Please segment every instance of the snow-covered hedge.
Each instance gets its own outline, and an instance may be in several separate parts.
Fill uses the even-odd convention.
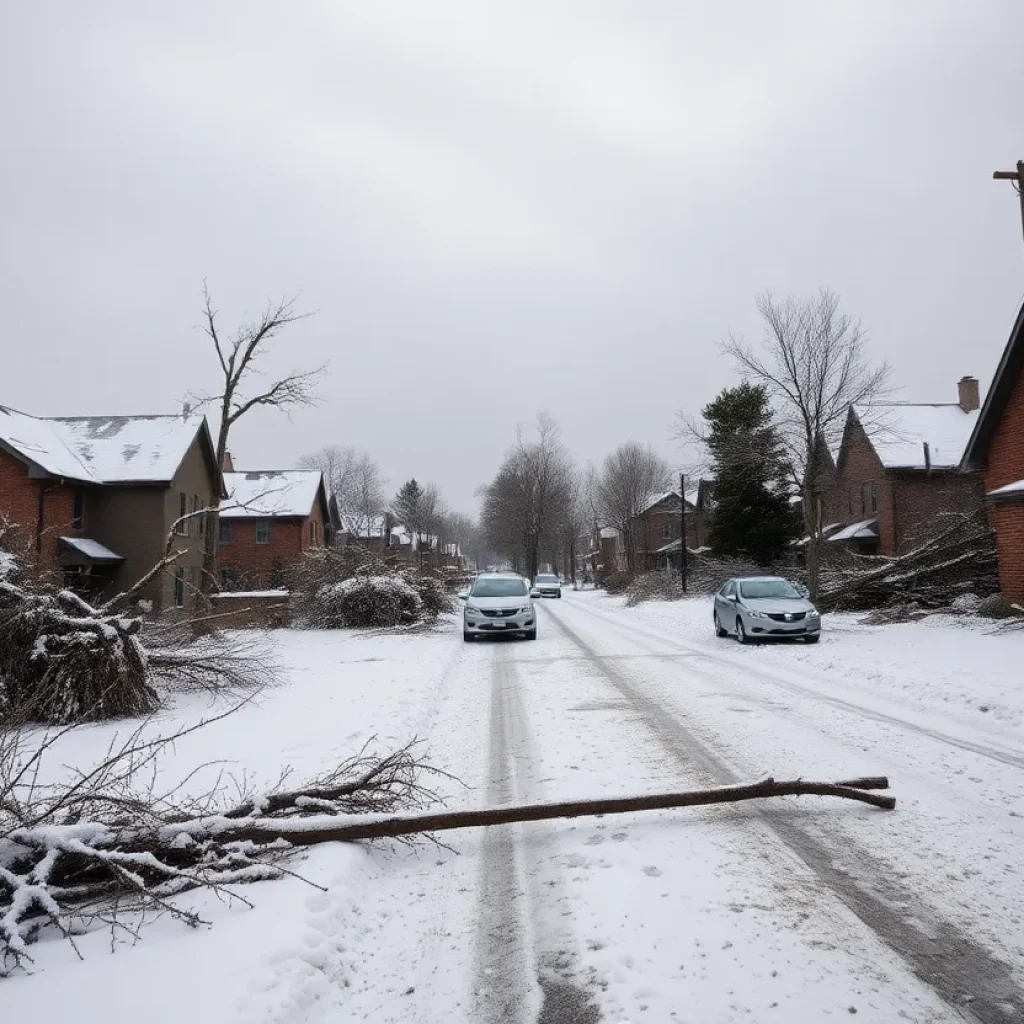
[[[658,600],[679,600],[684,596],[681,584],[680,573],[678,569],[651,571],[636,577],[629,585],[626,591],[626,607],[633,607],[644,602]]]
[[[411,623],[422,617],[424,605],[419,595],[406,579],[397,574],[360,575],[321,587],[317,593],[313,608],[309,609],[313,625],[322,628],[352,627],[357,628],[388,627]]]

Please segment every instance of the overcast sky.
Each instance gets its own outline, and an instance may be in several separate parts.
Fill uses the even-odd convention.
[[[357,2],[51,3],[6,3],[0,19],[0,301],[4,310],[0,402],[39,414],[175,412],[185,392],[215,386],[215,363],[197,326],[205,277],[227,328],[274,297],[295,294],[316,316],[289,329],[268,369],[329,364],[318,407],[285,418],[260,411],[239,426],[231,446],[241,468],[283,468],[325,443],[351,444],[375,454],[394,488],[409,475],[437,482],[455,508],[475,511],[475,488],[491,476],[516,427],[548,408],[579,460],[598,460],[621,440],[649,441],[678,461],[670,429],[677,408],[695,412],[733,377],[717,345],[730,330],[756,338],[755,292],[804,293],[829,285],[868,329],[874,356],[889,359],[907,400],[953,401],[959,376],[974,373],[986,388],[1024,290],[1024,243],[1013,189],[990,175],[1024,157],[1024,5],[1018,0],[827,3],[586,2]]]

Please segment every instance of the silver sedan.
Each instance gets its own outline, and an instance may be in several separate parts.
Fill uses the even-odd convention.
[[[731,579],[724,584],[714,598],[714,628],[717,636],[735,635],[741,644],[776,638],[802,638],[808,643],[817,643],[820,637],[821,621],[819,612],[806,596],[791,583],[780,577],[764,576]]]

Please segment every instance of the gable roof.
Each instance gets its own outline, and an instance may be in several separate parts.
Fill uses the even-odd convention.
[[[303,518],[310,515],[318,498],[323,501],[323,511],[328,510],[323,484],[323,474],[318,470],[287,470],[281,471],[265,470],[261,471],[237,471],[224,473],[225,486],[228,494],[227,505],[219,516],[224,519]]]
[[[651,511],[660,505],[671,500],[677,505],[680,500],[679,492],[675,490],[670,490],[654,499],[645,507],[640,511],[639,515],[643,515]],[[687,506],[691,509],[695,507],[693,499],[688,495],[686,501]],[[696,497],[696,491],[691,491],[695,499]]]
[[[962,468],[966,470],[980,470],[985,468],[990,444],[1015,387],[1024,370],[1024,304],[1022,304],[1014,323],[984,403],[964,453]]]
[[[850,413],[863,425],[878,420],[869,430],[865,429],[869,440],[885,469],[951,469],[959,466],[966,446],[978,417],[978,411],[964,412],[959,404],[878,403],[866,406],[853,406]]]
[[[57,477],[97,484],[169,484],[199,433],[212,461],[213,449],[205,417],[172,415],[85,417],[36,417],[0,405],[0,445],[29,466],[31,475]]]

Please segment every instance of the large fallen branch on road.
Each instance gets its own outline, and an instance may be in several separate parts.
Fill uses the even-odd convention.
[[[298,846],[334,841],[346,842],[400,837],[466,828],[536,821],[710,805],[786,796],[819,795],[855,800],[886,810],[895,810],[896,798],[871,791],[889,788],[888,778],[870,777],[831,783],[802,781],[777,781],[770,778],[756,783],[674,793],[512,806],[474,810],[372,818],[339,825],[327,820],[300,822],[294,829],[279,820],[256,820],[226,834],[218,825],[214,825],[219,840],[260,843],[275,840]]]

